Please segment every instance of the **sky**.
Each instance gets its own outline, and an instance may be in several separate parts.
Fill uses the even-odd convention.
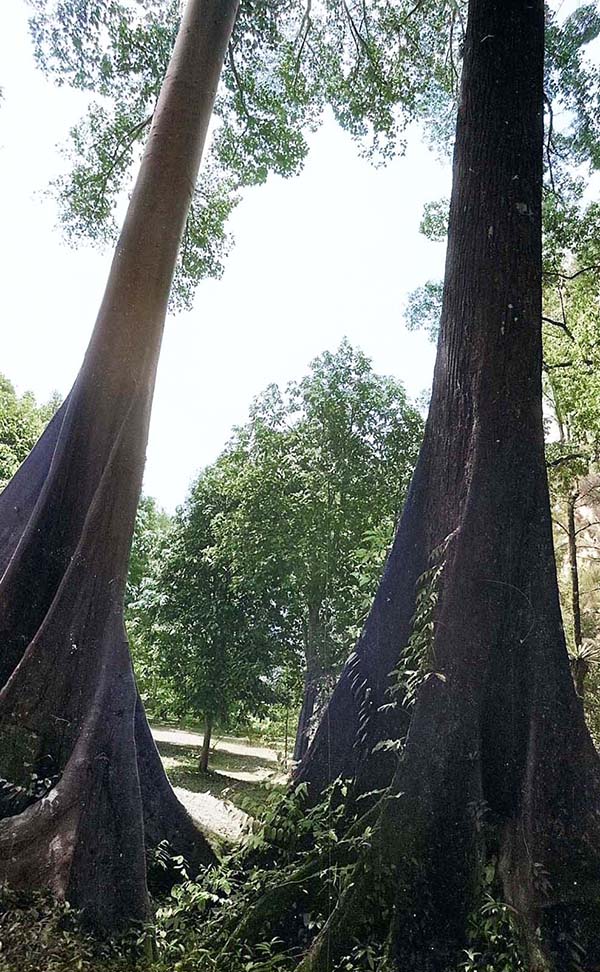
[[[406,331],[402,311],[409,291],[443,273],[444,246],[429,242],[417,231],[425,202],[449,195],[450,169],[413,133],[405,156],[378,170],[359,157],[355,144],[330,120],[311,138],[311,151],[301,176],[288,180],[272,176],[265,186],[248,190],[228,225],[236,241],[221,279],[200,282],[192,311],[167,319],[150,431],[144,489],[170,512],[183,501],[193,477],[219,454],[234,425],[245,421],[251,400],[271,382],[282,384],[301,378],[314,356],[335,349],[344,336],[371,357],[376,371],[398,377],[413,398],[430,386],[435,350],[425,336]],[[0,104],[0,267],[0,369],[20,391],[31,390],[43,401],[55,390],[65,396],[79,368],[99,306],[112,254],[81,243],[73,250],[62,241],[56,204],[45,190],[65,164],[58,149],[85,106],[85,96],[47,81],[33,64],[24,0],[2,0],[0,7],[0,85],[5,96]]]

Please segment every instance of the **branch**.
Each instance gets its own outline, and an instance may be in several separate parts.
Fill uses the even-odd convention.
[[[573,334],[566,323],[566,321],[560,321],[546,316],[542,316],[542,321],[553,325],[558,327],[563,330],[572,341],[576,341]]]
[[[564,463],[578,459],[587,459],[590,457],[584,453],[573,453],[557,457],[556,459],[547,461],[546,464],[547,468],[552,468]]]
[[[228,46],[228,59],[236,84],[242,110],[248,122],[252,121],[251,115],[247,107],[242,81],[238,73],[234,58],[233,45],[232,47],[231,41]]]
[[[548,108],[549,119],[548,136],[546,146],[546,151],[551,189],[554,194],[557,196],[554,178],[551,154],[553,129],[554,120],[552,104],[546,92],[544,92],[544,100]]]
[[[373,70],[373,74],[380,92],[384,94],[385,81],[373,56],[369,43],[363,36],[357,27],[351,13],[346,0],[343,0],[343,5],[350,28],[351,33],[354,39],[357,51],[360,55],[360,48],[362,47]]]
[[[545,275],[552,276],[565,280],[572,280],[587,272],[600,272],[600,264],[595,264],[583,268],[571,274],[567,274],[557,271],[545,271]]]
[[[593,522],[586,524],[575,531],[575,535],[578,535],[582,532],[595,526],[600,526],[600,521],[593,521]]]
[[[101,196],[103,197],[106,192],[108,182],[113,173],[125,157],[140,134],[152,121],[154,115],[150,115],[137,124],[126,131],[117,141],[116,150],[112,157],[111,163],[108,169],[103,173],[103,177],[100,184],[101,188]],[[119,153],[118,148],[123,144],[124,137],[127,141]]]
[[[302,35],[302,40],[297,54],[296,61],[294,79],[294,89],[295,89],[300,69],[301,61],[304,49],[306,45],[312,24],[311,15],[312,0],[307,0],[306,6],[296,40],[296,44]]]
[[[553,365],[543,361],[543,370],[547,372],[558,369],[562,369],[581,365],[589,367],[594,367],[596,363],[590,359],[583,359],[576,361],[572,360],[554,363]]]

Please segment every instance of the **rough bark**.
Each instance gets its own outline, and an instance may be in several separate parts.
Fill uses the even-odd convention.
[[[153,388],[171,280],[228,41],[237,9],[237,0],[190,0],[180,28],[86,358],[69,396],[0,499],[0,743],[0,775],[23,784],[34,771],[52,779],[51,790],[25,810],[0,821],[0,879],[24,889],[47,887],[80,908],[95,927],[111,930],[126,921],[148,918],[145,848],[166,839],[196,867],[213,860],[210,848],[176,799],[164,773],[136,691],[123,620],[123,600],[130,546],[142,477]]]
[[[391,799],[385,800],[371,851],[360,864],[351,885],[301,967],[303,972],[326,972],[360,929],[376,870],[393,875],[393,916],[388,939],[388,968],[441,972],[457,966],[482,864],[489,853],[498,859],[505,895],[520,915],[532,970],[566,967],[559,937],[583,910],[596,908],[600,884],[599,851],[600,768],[571,679],[558,599],[544,453],[541,396],[541,225],[544,19],[543,0],[470,0],[456,143],[442,318],[431,405],[421,454],[390,558],[357,650],[345,669],[321,725],[296,778],[307,782],[315,797],[336,774],[355,776],[359,790],[391,781]],[[410,636],[417,582],[434,550],[445,541],[444,567],[423,681],[412,710],[379,708]],[[400,736],[409,729],[403,757],[396,769],[371,752],[376,739]]]

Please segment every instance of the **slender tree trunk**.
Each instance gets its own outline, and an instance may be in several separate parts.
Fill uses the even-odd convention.
[[[321,603],[309,605],[306,627],[305,644],[305,665],[303,697],[296,735],[294,748],[293,759],[297,764],[303,758],[308,748],[311,730],[322,677],[321,652],[322,626],[320,621]]]
[[[571,600],[573,619],[573,633],[575,653],[571,660],[571,667],[576,691],[578,696],[583,700],[585,691],[585,682],[589,669],[589,662],[581,655],[582,641],[581,613],[577,545],[577,539],[575,511],[578,494],[576,490],[569,495],[567,503],[567,518],[571,591]]]
[[[543,0],[470,0],[457,131],[442,318],[431,405],[423,445],[403,517],[366,627],[297,776],[316,794],[339,773],[356,776],[358,789],[391,782],[393,767],[372,753],[374,741],[408,733],[402,760],[397,764],[371,845],[330,920],[301,967],[302,972],[327,972],[363,925],[374,883],[392,889],[393,916],[388,937],[388,969],[442,972],[458,966],[481,869],[487,861],[498,860],[505,895],[518,912],[529,947],[529,970],[566,969],[565,942],[586,907],[592,911],[598,904],[600,769],[571,680],[559,606],[544,455],[541,383],[541,203],[542,181],[544,15]],[[421,683],[412,709],[381,707],[411,632],[417,580],[433,557],[442,567],[433,630],[419,660]]]
[[[72,392],[0,499],[0,697],[0,773],[20,783],[43,763],[45,775],[55,777],[51,790],[22,813],[0,820],[0,879],[20,888],[47,888],[74,903],[96,927],[111,930],[127,921],[148,918],[145,848],[166,839],[196,867],[212,860],[212,852],[175,797],[162,768],[135,686],[123,620],[123,602],[129,553],[144,464],[151,402],[170,285],[225,53],[237,9],[237,0],[189,0],[162,91],[90,344]]]
[[[572,493],[568,499],[567,510],[570,576],[571,582],[571,596],[573,619],[573,630],[574,642],[576,650],[581,649],[582,643],[579,579],[577,552],[575,508],[578,493]]]
[[[204,773],[208,772],[211,739],[213,727],[213,714],[208,712],[205,716],[205,726],[201,754],[199,760],[199,769],[200,773]]]

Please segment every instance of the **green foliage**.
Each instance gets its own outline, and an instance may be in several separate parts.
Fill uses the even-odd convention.
[[[170,531],[157,531],[156,510],[144,500],[139,510],[130,569],[128,625],[143,698],[158,715],[210,712],[230,723],[261,714],[264,701],[277,702],[285,712],[297,705],[303,667],[309,665],[319,678],[337,671],[353,644],[371,602],[414,465],[423,423],[396,380],[376,375],[368,359],[344,342],[338,350],[315,359],[308,377],[282,391],[273,385],[253,403],[249,424],[237,429],[220,458],[202,473]]]
[[[495,862],[491,862],[485,867],[480,894],[480,899],[470,916],[468,924],[469,947],[464,950],[465,958],[458,968],[464,972],[525,972],[530,966],[525,956],[521,933],[519,928],[517,911],[497,897],[498,891],[498,882]]]
[[[423,285],[417,288],[409,294],[405,314],[405,322],[409,331],[424,330],[431,341],[437,341],[442,305],[443,285],[441,281],[428,281]]]
[[[432,551],[429,560],[430,567],[418,578],[416,587],[415,610],[412,620],[410,636],[406,648],[402,653],[400,665],[391,673],[392,683],[390,693],[393,698],[397,698],[402,706],[411,707],[417,699],[419,688],[430,677],[444,679],[443,675],[435,670],[435,656],[433,650],[437,606],[441,587],[441,580],[445,565],[445,557],[451,535]]]
[[[547,99],[554,107],[554,112],[567,110],[568,118],[566,126],[559,131],[553,125],[549,132],[550,148],[562,166],[587,163],[596,170],[600,163],[600,71],[586,54],[586,47],[600,35],[600,14],[596,3],[587,3],[580,6],[560,24],[556,15],[548,13],[546,28],[546,75],[545,86]]]
[[[160,560],[161,552],[168,540],[168,535],[172,524],[171,519],[157,504],[153,497],[142,495],[138,506],[129,564],[129,569],[125,602],[127,607],[136,603],[142,596],[145,582],[151,576]]]
[[[11,382],[4,376],[0,374],[0,490],[7,484],[32,449],[50,419],[61,403],[56,393],[45,405],[39,405],[31,392],[25,392],[21,397],[17,394]]]
[[[185,505],[178,512],[161,548],[151,576],[138,603],[140,616],[145,624],[144,639],[151,647],[150,661],[155,665],[154,673],[166,680],[171,689],[174,714],[193,713],[226,721],[234,712],[257,711],[273,696],[268,684],[277,645],[277,629],[270,624],[269,606],[249,588],[233,584],[230,571],[215,555],[214,525],[229,514],[230,503],[219,468],[206,470],[196,483]]]
[[[447,197],[427,203],[425,206],[419,230],[426,238],[433,242],[445,242],[448,230],[449,202]]]
[[[344,342],[335,354],[327,353],[314,361],[309,376],[284,391],[272,385],[253,405],[249,424],[237,430],[218,464],[233,502],[229,515],[216,522],[216,555],[231,566],[233,577],[270,597],[291,654],[305,656],[307,664],[322,673],[336,671],[351,648],[373,594],[403,501],[420,443],[422,424],[419,414],[409,404],[399,382],[375,375],[367,358]]]
[[[308,151],[307,135],[321,123],[327,108],[373,161],[383,161],[403,149],[402,133],[414,118],[426,118],[430,132],[446,131],[453,122],[453,105],[462,37],[463,2],[430,0],[365,3],[360,0],[327,0],[322,4],[242,0],[225,63],[215,109],[216,125],[206,164],[197,186],[174,288],[175,305],[189,305],[198,276],[219,276],[230,242],[224,226],[244,187],[264,183],[270,171],[287,177],[300,172]],[[69,168],[56,184],[66,236],[74,243],[83,236],[101,243],[115,236],[115,208],[130,184],[131,174],[149,125],[178,24],[180,9],[176,0],[152,0],[142,5],[120,0],[108,4],[93,0],[30,0],[33,44],[39,67],[59,82],[89,92],[93,100],[84,119],[74,128],[65,153]]]

